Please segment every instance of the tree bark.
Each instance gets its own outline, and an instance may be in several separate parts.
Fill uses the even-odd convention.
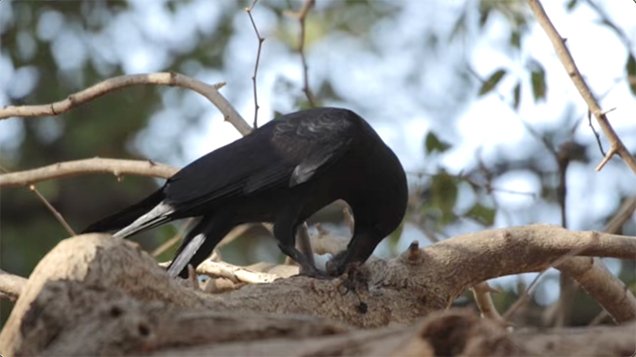
[[[252,352],[236,347],[240,351],[250,354],[266,354],[279,340],[294,346],[304,341],[309,344],[334,343],[325,354],[335,354],[352,342],[357,348],[343,350],[345,354],[370,354],[396,353],[409,346],[418,351],[440,351],[439,343],[448,337],[445,332],[428,342],[413,338],[413,326],[433,312],[447,308],[454,299],[467,288],[492,277],[545,269],[567,254],[607,256],[632,259],[636,258],[636,238],[590,232],[572,232],[553,226],[530,226],[480,232],[457,237],[420,249],[414,244],[402,255],[388,261],[372,259],[364,265],[332,280],[320,280],[298,276],[263,284],[253,284],[222,294],[208,294],[169,278],[163,269],[134,243],[98,234],[83,235],[64,240],[39,263],[25,286],[0,336],[0,353],[7,355],[135,354],[167,351],[172,348],[204,345],[220,354],[229,354],[239,340],[255,348]],[[502,351],[524,353],[525,349],[514,349],[517,343],[500,325],[463,313],[442,324],[454,325],[452,335],[471,336],[482,330],[492,332]],[[619,305],[634,298],[628,290],[622,289],[625,299],[608,299]],[[603,289],[590,289],[590,294],[607,294]],[[607,285],[614,293],[621,286]],[[376,328],[370,331],[360,331],[354,328]],[[620,311],[633,308],[627,303]],[[473,346],[474,342],[466,343],[465,348]],[[370,347],[359,347],[363,343]]]

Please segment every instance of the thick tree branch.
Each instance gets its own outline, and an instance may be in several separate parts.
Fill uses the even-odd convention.
[[[574,278],[585,291],[591,296],[618,322],[623,322],[636,319],[636,299],[632,293],[623,282],[618,279],[609,272],[600,259],[589,257],[573,257],[555,267],[573,278]]]
[[[27,186],[37,182],[48,180],[87,174],[98,173],[107,173],[112,174],[117,177],[124,175],[133,175],[164,178],[172,176],[178,170],[167,165],[150,161],[99,158],[95,158],[62,162],[34,169],[23,171],[4,174],[0,175],[0,187],[23,186]]]
[[[554,226],[529,226],[467,234],[434,244],[424,249],[410,248],[402,255],[389,261],[372,259],[359,269],[350,271],[348,276],[327,280],[298,277],[276,280],[272,283],[248,285],[228,293],[210,294],[182,286],[178,281],[169,278],[150,256],[130,241],[113,239],[108,235],[90,234],[64,240],[41,261],[33,272],[0,336],[0,350],[10,356],[21,350],[28,354],[36,354],[44,348],[65,348],[82,333],[81,342],[109,351],[125,341],[130,351],[139,351],[140,346],[166,347],[164,333],[169,321],[188,321],[185,315],[215,318],[228,310],[236,314],[247,314],[260,321],[254,314],[300,314],[339,320],[350,325],[370,327],[392,324],[411,324],[433,311],[445,308],[465,289],[489,278],[523,272],[538,271],[552,265],[554,260],[568,252],[576,251],[583,255],[596,255],[636,259],[636,238],[590,232],[573,232]],[[206,341],[200,330],[179,329],[178,337],[172,329],[169,341],[189,344]],[[614,304],[624,304],[626,309],[632,309],[629,302],[618,300]],[[594,298],[606,293],[600,291],[589,291]],[[571,273],[583,282],[585,274]],[[104,332],[83,334],[82,330]],[[619,322],[626,316],[613,316]]]
[[[607,162],[615,154],[619,154],[631,170],[636,174],[636,161],[624,145],[610,124],[605,112],[601,110],[600,106],[583,78],[574,61],[564,41],[550,20],[539,0],[528,0],[531,8],[535,15],[537,20],[548,36],[554,48],[566,71],[589,108],[589,111],[593,114],[611,145],[605,157],[595,170],[600,171]]]

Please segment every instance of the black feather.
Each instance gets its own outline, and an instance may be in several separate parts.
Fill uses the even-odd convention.
[[[158,190],[141,201],[112,215],[106,217],[90,225],[82,231],[82,233],[103,232],[110,232],[119,230],[129,225],[141,216],[149,211],[161,202],[164,198],[162,190]]]

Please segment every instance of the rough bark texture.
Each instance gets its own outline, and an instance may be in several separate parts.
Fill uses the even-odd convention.
[[[575,348],[560,350],[572,341],[586,341],[586,349],[611,346],[610,353],[633,350],[634,324],[596,331],[589,339],[581,338],[588,332],[519,335],[467,311],[440,313],[465,289],[488,278],[515,273],[545,269],[565,254],[609,256],[636,259],[636,238],[587,232],[570,232],[553,226],[531,226],[504,230],[486,231],[455,238],[421,249],[413,246],[399,257],[388,261],[374,260],[334,280],[319,280],[303,277],[280,279],[268,284],[252,284],[224,294],[207,294],[170,279],[151,257],[132,242],[96,234],[78,236],[63,241],[40,262],[26,284],[0,336],[0,353],[6,356],[22,355],[139,354],[210,353],[222,355],[321,355],[344,354],[348,355],[469,354],[507,355],[511,354],[567,354]],[[618,321],[625,321],[634,314],[631,293],[619,285],[608,285],[613,294],[623,292],[608,300],[623,305],[613,316]],[[608,294],[604,289],[590,289],[590,294]]]

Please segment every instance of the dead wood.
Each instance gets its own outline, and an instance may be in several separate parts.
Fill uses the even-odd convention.
[[[404,331],[413,331],[413,324],[435,311],[446,308],[458,294],[479,282],[497,276],[545,269],[563,255],[573,251],[580,255],[594,255],[636,259],[636,238],[590,232],[572,232],[553,226],[531,226],[480,232],[450,239],[422,249],[413,246],[399,257],[386,261],[375,259],[339,278],[328,280],[294,277],[263,284],[252,284],[223,294],[208,294],[171,280],[149,255],[132,242],[97,234],[79,236],[64,240],[39,263],[24,288],[0,336],[0,352],[6,355],[47,353],[52,354],[123,354],[161,351],[170,348],[214,343],[215,348],[224,348],[239,340],[273,343],[277,339],[300,343],[302,336],[313,340],[320,336],[331,335],[336,346],[356,338],[378,348],[405,348],[412,345],[427,349],[418,339],[404,344]],[[410,327],[401,332],[378,329],[380,335],[400,335],[395,345],[357,333],[344,325],[369,328],[393,325]],[[485,321],[472,316],[452,319],[450,325],[468,326],[466,331],[452,331],[460,336],[468,336],[474,333],[470,326]],[[429,325],[428,330],[434,336],[431,349],[438,351],[442,347],[435,345],[451,332],[435,333],[437,327]],[[493,325],[493,338],[508,341],[500,325]],[[347,350],[345,354],[376,353],[366,348]],[[497,344],[502,351],[511,352],[511,346]],[[590,294],[605,294],[600,288]],[[491,329],[480,325],[478,330]]]

